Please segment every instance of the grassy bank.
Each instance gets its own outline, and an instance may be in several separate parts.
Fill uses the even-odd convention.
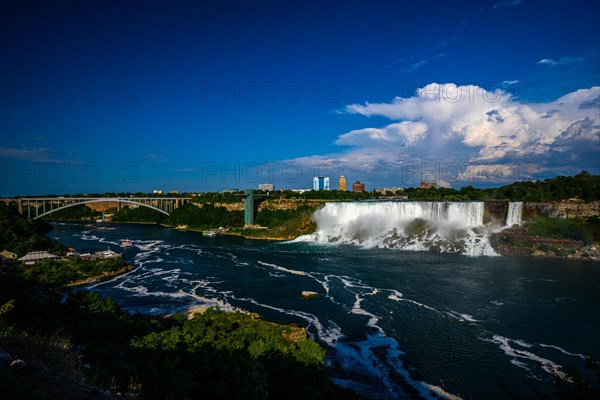
[[[490,236],[490,242],[496,251],[504,255],[542,256],[551,257],[600,260],[598,250],[600,246],[600,217],[568,219],[540,217],[527,222],[523,227],[506,229],[500,232],[495,233]]]

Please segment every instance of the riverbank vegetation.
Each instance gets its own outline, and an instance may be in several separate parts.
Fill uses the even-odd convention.
[[[600,176],[590,174],[584,171],[572,177],[560,176],[543,180],[515,182],[511,184],[495,188],[475,188],[471,186],[467,186],[460,189],[444,188],[429,188],[425,189],[413,188],[407,188],[403,191],[409,200],[452,201],[469,200],[473,201],[492,200],[506,200],[515,201],[538,202],[565,200],[574,198],[586,201],[600,200]]]
[[[44,221],[40,220],[33,220],[26,218],[18,213],[16,209],[0,201],[0,250],[6,250],[14,253],[19,257],[23,256],[30,251],[39,251],[46,250],[55,254],[62,254],[66,252],[67,247],[49,238],[45,235],[52,230],[52,226]]]
[[[174,210],[168,219],[168,224],[172,226],[187,226],[188,228],[197,229],[223,227],[241,227],[244,223],[243,211],[229,211],[224,207],[215,205],[211,203],[203,204],[201,208],[191,203],[187,203]]]
[[[499,254],[510,255],[543,256],[563,257],[581,259],[593,259],[597,260],[600,254],[594,244],[600,242],[600,217],[582,218],[555,218],[539,217],[525,223],[522,227],[505,229],[490,235],[490,243]]]
[[[127,206],[124,206],[117,210],[112,213],[111,222],[136,223],[153,223],[157,224],[164,223],[168,216],[160,212],[144,206],[133,207]]]
[[[93,210],[85,204],[80,204],[63,209],[52,213],[48,215],[48,218],[53,220],[72,221],[94,221],[98,219],[103,213],[98,211]]]
[[[109,278],[118,273],[122,273],[132,269],[119,257],[114,257],[102,259],[83,259],[79,257],[71,257],[73,258],[54,260],[46,259],[34,264],[28,265],[22,264],[16,267],[19,273],[24,279],[33,281],[42,285],[52,285],[71,284],[80,281],[95,279]]]
[[[293,239],[301,235],[314,233],[315,227],[312,216],[317,207],[307,204],[299,204],[296,208],[279,210],[277,209],[265,208],[258,212],[255,219],[256,227],[246,227],[241,230],[233,230],[246,237],[266,239],[277,239],[282,240]]]

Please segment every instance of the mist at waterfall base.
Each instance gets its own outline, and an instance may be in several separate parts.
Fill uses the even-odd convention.
[[[598,305],[600,301],[600,269],[595,263],[544,259],[479,256],[434,252],[420,252],[345,244],[343,240],[325,246],[307,238],[302,242],[271,243],[226,236],[204,237],[198,233],[147,225],[56,223],[52,236],[83,253],[111,248],[122,253],[124,260],[136,267],[133,271],[104,283],[92,285],[91,289],[115,299],[127,311],[158,315],[183,311],[191,307],[212,306],[225,310],[242,310],[259,313],[267,320],[305,326],[309,334],[327,349],[326,365],[337,385],[350,387],[374,399],[421,398],[505,398],[511,395],[532,396],[531,385],[549,394],[553,392],[552,380],[573,365],[585,372],[586,355],[600,360]],[[472,223],[461,218],[448,224],[448,229],[464,228]],[[311,300],[301,299],[302,290],[316,291],[322,296]],[[126,238],[132,239],[133,247],[119,249],[120,241]],[[447,217],[458,211],[447,207],[437,210]],[[330,220],[332,234],[343,229]],[[381,226],[388,228],[392,223],[381,219]],[[474,226],[474,235],[485,236]],[[363,234],[363,243],[372,239]]]

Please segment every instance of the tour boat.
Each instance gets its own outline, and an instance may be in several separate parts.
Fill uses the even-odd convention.
[[[119,253],[117,253],[107,248],[107,250],[103,251],[97,251],[95,254],[96,258],[114,258],[119,257],[122,255]]]
[[[131,247],[132,245],[132,241],[128,239],[126,239],[122,240],[122,244],[121,242],[122,247]]]

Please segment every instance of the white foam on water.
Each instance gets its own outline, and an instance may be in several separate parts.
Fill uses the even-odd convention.
[[[80,236],[82,240],[91,241],[99,241],[100,239],[98,236],[94,235],[89,235],[85,233],[84,233]]]
[[[544,371],[563,380],[566,378],[565,373],[561,371],[562,366],[552,361],[537,355],[527,350],[522,350],[511,346],[511,343],[524,348],[530,348],[534,346],[521,340],[514,340],[498,335],[493,335],[492,339],[481,339],[498,345],[499,347],[507,356],[511,357],[511,362],[518,367],[525,369],[529,372],[532,372],[526,361],[531,361],[539,364]]]
[[[514,340],[514,344],[515,343],[522,347],[529,348],[533,347],[534,345],[527,342],[521,339],[516,339],[518,340]]]
[[[386,336],[384,329],[378,325],[380,317],[366,310],[363,306],[367,296],[374,296],[379,294],[389,293],[386,298],[397,301],[404,301],[403,294],[396,290],[371,287],[349,277],[337,276],[347,290],[360,289],[355,295],[354,302],[350,311],[352,314],[364,316],[368,318],[366,325],[373,330],[363,341],[355,342],[349,342],[342,340],[335,345],[336,358],[342,367],[350,373],[362,373],[367,380],[375,378],[383,383],[384,389],[379,392],[373,392],[374,388],[370,387],[366,391],[362,384],[352,384],[350,380],[337,383],[352,388],[370,397],[386,399],[392,397],[404,397],[405,393],[392,377],[392,371],[401,375],[406,383],[414,389],[423,397],[429,399],[455,399],[459,397],[446,392],[438,386],[412,379],[408,370],[404,367],[400,357],[404,354],[399,348],[398,342],[394,339]],[[377,348],[384,348],[386,355],[384,361],[373,352]]]
[[[257,263],[264,266],[270,267],[277,270],[291,274],[298,275],[306,276],[311,274],[309,274],[303,271],[294,270],[283,267],[275,264],[269,263],[264,262],[259,260]]]
[[[326,327],[322,324],[318,317],[311,313],[295,310],[290,310],[261,303],[252,298],[239,298],[234,296],[230,296],[234,299],[247,302],[265,308],[301,318],[307,322],[307,328],[312,326],[316,329],[319,339],[328,345],[332,347],[336,346],[337,342],[344,336],[341,332],[341,328],[331,320],[328,320]]]
[[[389,299],[400,302],[407,302],[418,306],[429,310],[437,313],[441,313],[435,308],[427,305],[414,300],[405,298],[401,298],[397,296],[388,296]]]
[[[445,391],[445,390],[438,386],[428,384],[428,389],[442,398],[449,400],[461,400],[461,398],[460,397]]]
[[[198,301],[187,308],[200,307],[210,307],[218,309],[225,312],[244,311],[227,302],[216,298],[212,298],[199,295],[192,293],[187,293],[185,294]]]
[[[393,290],[391,294],[387,298],[395,301],[401,301],[403,296],[403,294],[395,290]]]
[[[456,311],[451,311],[447,313],[447,314],[457,319],[462,322],[463,321],[473,322],[477,322],[480,321],[476,319],[471,315],[462,313],[454,312]]]
[[[384,335],[383,329],[376,324],[379,322],[379,317],[365,310],[361,306],[361,304],[364,299],[359,296],[359,294],[355,294],[355,301],[352,308],[351,312],[354,314],[361,315],[369,317],[369,321],[367,322],[367,326],[375,329]]]
[[[540,342],[539,346],[548,348],[552,348],[559,351],[564,354],[567,355],[571,356],[578,357],[585,360],[587,358],[585,355],[578,353],[572,353],[567,351],[560,347],[553,345],[541,344]]]
[[[496,306],[500,306],[504,305],[504,303],[500,301],[496,300],[492,300],[494,301],[490,301],[490,303],[496,305]]]

